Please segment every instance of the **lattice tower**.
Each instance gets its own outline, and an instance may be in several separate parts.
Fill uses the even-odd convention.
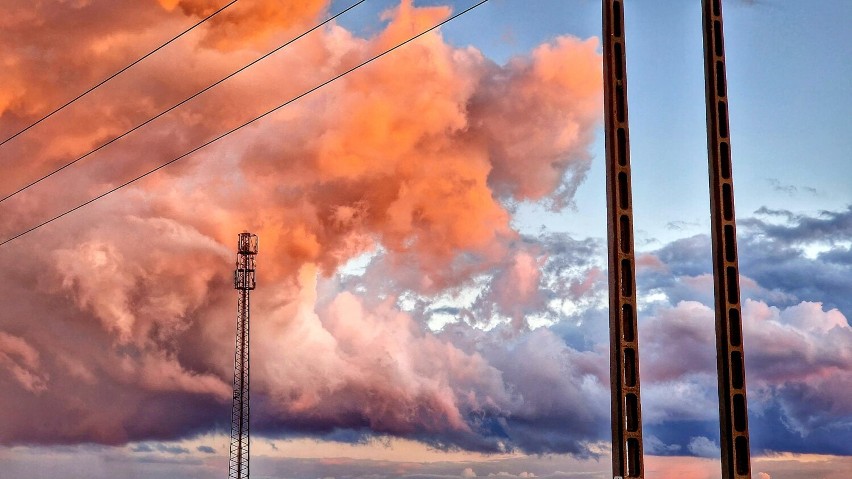
[[[236,339],[234,372],[229,471],[228,479],[249,479],[249,473],[250,443],[249,445],[250,403],[249,319],[250,293],[256,286],[255,270],[256,266],[255,257],[258,251],[258,236],[247,232],[239,233],[236,266],[234,277],[234,286],[238,293],[238,311],[236,327]]]

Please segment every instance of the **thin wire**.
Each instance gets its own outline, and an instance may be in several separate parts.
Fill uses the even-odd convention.
[[[268,111],[206,142],[173,159],[154,168],[126,182],[76,206],[58,215],[9,238],[0,243],[1,246],[44,226],[90,204],[162,169],[243,128],[306,96],[341,78],[346,75],[374,61],[430,32],[488,2],[490,0],[482,0],[472,6],[448,18],[428,29],[384,51],[332,78],[290,99]]]
[[[103,80],[38,120],[4,140],[0,144],[2,146],[55,114],[106,83],[160,50],[207,21],[235,3],[239,0],[233,0],[198,22],[161,45]]]
[[[189,97],[130,129],[56,169],[20,188],[19,189],[0,198],[1,203],[69,167],[150,123],[208,91],[259,62],[263,60],[337,18],[367,0],[359,0],[351,6],[318,24],[301,34],[226,76],[202,89]]]

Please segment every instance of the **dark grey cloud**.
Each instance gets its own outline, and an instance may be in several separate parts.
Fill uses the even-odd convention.
[[[213,447],[205,445],[202,445],[197,447],[197,451],[207,454],[215,454],[216,451]]]
[[[672,221],[667,223],[666,226],[667,229],[673,231],[681,231],[685,229],[698,227],[701,224],[698,222],[693,222],[678,220],[680,221]]]
[[[738,250],[741,275],[746,278],[741,285],[744,297],[763,299],[782,306],[792,305],[804,300],[822,302],[828,308],[838,308],[848,318],[852,317],[852,297],[848,293],[852,288],[852,247],[848,244],[852,234],[852,206],[843,210],[822,212],[817,215],[804,215],[782,210],[759,209],[759,216],[740,219],[738,223]],[[651,253],[665,266],[660,268],[639,267],[637,271],[637,286],[644,295],[654,291],[666,291],[673,303],[682,300],[695,300],[712,305],[712,283],[707,281],[712,272],[712,257],[711,242],[708,235],[698,235],[674,241]],[[808,247],[818,247],[818,254],[809,253]],[[767,221],[768,216],[782,221]]]
[[[666,267],[664,276],[668,276],[673,279],[680,276],[695,276],[712,271],[711,252],[711,243],[708,235],[696,235],[691,237],[676,240],[662,247],[654,253]]]
[[[159,452],[174,455],[188,454],[190,453],[189,449],[181,446],[164,444],[162,443],[155,443],[143,442],[137,444],[131,448],[131,451],[138,453],[150,453]]]
[[[788,184],[782,184],[779,179],[773,178],[769,178],[765,181],[767,181],[774,191],[784,193],[790,196],[794,196],[798,192],[798,188],[794,185]],[[748,3],[753,3],[752,1]]]
[[[795,215],[785,211],[788,222],[780,224],[770,223],[755,217],[741,220],[740,224],[753,229],[766,235],[769,239],[779,241],[787,245],[794,245],[807,241],[821,241],[831,243],[840,240],[848,240],[852,234],[852,204],[844,210],[836,211],[823,211],[816,215]],[[767,213],[773,210],[761,209],[757,212]]]
[[[739,254],[742,274],[754,279],[766,289],[782,291],[800,300],[821,301],[828,307],[840,309],[848,319],[852,316],[852,297],[848,293],[852,288],[852,251],[848,243],[852,235],[852,205],[844,210],[823,212],[816,216],[794,215],[784,222],[779,224],[755,218],[741,220]],[[808,257],[806,250],[807,245],[820,246],[824,251],[812,258]]]

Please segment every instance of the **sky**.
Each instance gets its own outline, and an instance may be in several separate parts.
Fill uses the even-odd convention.
[[[0,247],[0,479],[208,477],[227,474],[236,297],[232,282],[237,233],[247,230],[259,235],[258,288],[252,292],[252,477],[272,479],[530,477],[607,479],[610,465],[606,236],[599,2],[582,0],[492,0],[440,28],[125,188]],[[726,0],[724,14],[753,478],[843,478],[852,465],[852,240],[852,168],[848,113],[852,107],[852,39],[842,19],[852,17],[852,3],[836,1]],[[700,2],[628,1],[625,12],[646,478],[720,478]],[[5,240],[195,148],[467,8],[471,1],[368,0],[341,17],[186,104],[46,180],[0,203],[0,239]],[[8,194],[112,139],[351,5],[346,0],[242,0],[74,104],[0,147],[0,193]],[[9,0],[0,7],[0,138],[7,138],[222,6],[223,0]]]

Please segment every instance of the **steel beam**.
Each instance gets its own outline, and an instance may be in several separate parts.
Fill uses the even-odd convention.
[[[718,386],[722,475],[723,479],[751,479],[744,357],[740,304],[739,277],[730,144],[724,43],[722,21],[721,0],[702,0],[705,70],[706,107],[709,176],[711,203],[712,252],[714,277]]]
[[[627,98],[627,82],[623,6],[623,0],[603,0],[603,16],[604,95],[607,205],[610,326],[610,354],[612,453],[613,477],[644,478],[640,393],[638,342],[636,312],[635,269],[633,239],[633,222]]]

